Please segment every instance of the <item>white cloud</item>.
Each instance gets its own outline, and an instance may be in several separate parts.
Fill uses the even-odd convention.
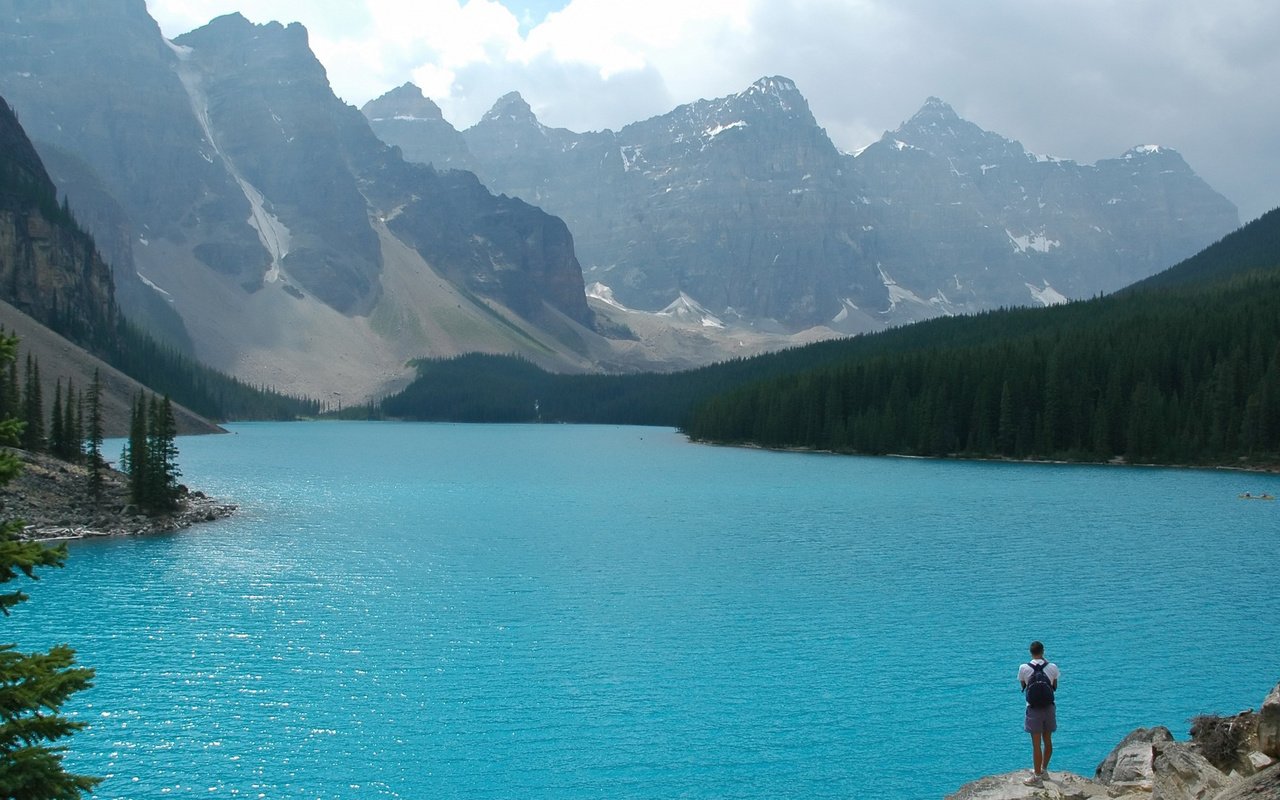
[[[618,127],[693,100],[740,91],[760,76],[780,74],[794,79],[839,148],[851,150],[866,144],[913,114],[927,96],[937,94],[978,125],[1019,140],[1035,152],[1088,161],[1117,156],[1132,145],[1153,141],[1178,149],[1209,182],[1241,205],[1246,219],[1279,203],[1280,155],[1272,151],[1280,133],[1270,82],[1280,71],[1280,5],[1268,0],[1168,4],[1165,0],[1080,0],[1070,3],[1029,3],[1019,0],[961,3],[939,0],[571,0],[534,26],[494,0],[147,0],[153,14],[170,37],[240,7],[251,21],[302,21],[338,95],[357,106],[410,79],[419,84],[458,128],[473,124],[499,95],[518,89],[546,124],[581,130]]]

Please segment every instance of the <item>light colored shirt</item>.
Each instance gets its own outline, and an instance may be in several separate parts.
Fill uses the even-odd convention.
[[[1044,669],[1045,674],[1056,689],[1060,673],[1059,669],[1056,664],[1049,662],[1043,659],[1034,659],[1029,663],[1025,663],[1020,666],[1018,673],[1018,678],[1021,685],[1025,686],[1033,674],[1033,670],[1030,664],[1034,663],[1047,664]]]

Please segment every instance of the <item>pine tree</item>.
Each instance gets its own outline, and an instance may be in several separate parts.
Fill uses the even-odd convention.
[[[68,448],[66,459],[78,464],[83,458],[82,424],[80,418],[80,402],[72,380],[68,378],[68,385],[64,410],[64,416],[63,429]]]
[[[68,448],[65,438],[63,405],[62,396],[62,383],[60,377],[55,384],[55,394],[50,419],[50,427],[49,446],[51,454],[59,458],[66,459]]]
[[[95,369],[89,392],[89,413],[86,449],[88,461],[88,479],[90,492],[95,501],[101,498],[104,463],[101,454],[104,435],[103,431],[102,388],[99,372]]]
[[[144,507],[148,505],[146,480],[149,470],[147,455],[148,406],[144,395],[140,392],[134,401],[131,412],[129,435],[122,458],[122,469],[129,478],[130,495],[132,502]]]
[[[17,368],[17,358],[9,360],[8,369],[8,378],[5,383],[2,401],[3,410],[0,414],[0,419],[6,419],[10,417],[21,418],[21,394]]]
[[[159,401],[152,397],[148,432],[147,455],[150,477],[148,492],[150,505],[156,509],[171,509],[177,499],[177,478],[181,475],[177,465],[176,424],[170,399],[167,395]]]
[[[57,644],[47,652],[20,653],[14,644],[0,644],[0,796],[28,800],[71,800],[91,791],[100,779],[68,773],[61,762],[66,748],[52,745],[85,726],[67,719],[58,712],[71,695],[90,686],[94,670],[75,666],[73,649]],[[23,523],[13,520],[0,524],[0,583],[7,583],[22,574],[35,580],[37,567],[63,566],[67,553],[65,546],[49,548],[37,542],[18,539]],[[0,452],[0,486],[12,480],[21,469],[21,462],[12,452]],[[15,444],[22,426],[11,416],[0,422],[0,443]],[[0,609],[7,617],[11,608],[27,599],[24,593],[16,591],[0,594]],[[0,359],[14,359],[16,339],[0,336]]]
[[[34,452],[43,450],[45,446],[45,432],[43,418],[43,405],[38,362],[29,352],[26,359],[25,381],[22,404],[23,411],[22,418],[25,424],[21,437],[21,445],[24,449]]]

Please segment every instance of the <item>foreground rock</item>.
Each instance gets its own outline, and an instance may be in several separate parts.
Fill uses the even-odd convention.
[[[95,502],[89,493],[87,468],[44,455],[14,449],[25,464],[22,473],[7,486],[0,488],[0,519],[22,519],[26,525],[24,536],[35,539],[66,539],[102,536],[139,535],[174,531],[229,516],[237,510],[235,505],[217,501],[199,492],[183,491],[176,510],[150,516],[129,502],[126,476],[114,470],[104,471],[101,497]]]
[[[1280,684],[1268,694],[1259,713],[1248,710],[1231,717],[1202,716],[1193,720],[1190,742],[1176,742],[1167,727],[1139,728],[1125,737],[1097,767],[1093,780],[1067,772],[1052,772],[1050,779],[1029,787],[1022,782],[1030,775],[1027,770],[983,778],[963,786],[946,800],[1017,800],[1024,797],[1045,800],[1085,800],[1089,798],[1108,798],[1112,800],[1280,800]]]

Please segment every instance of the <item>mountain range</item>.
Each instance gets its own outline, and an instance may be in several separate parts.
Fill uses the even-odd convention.
[[[1092,166],[1029,155],[1019,144],[982,130],[932,98],[914,118],[855,156],[836,150],[791,80],[767,77],[734,96],[693,103],[622,129],[581,134],[542,125],[519,94],[508,94],[472,128],[456,131],[417,89],[408,84],[358,110],[337,99],[301,25],[255,25],[234,13],[170,41],[163,37],[142,0],[0,0],[0,93],[12,103],[60,191],[113,268],[119,306],[134,320],[207,363],[256,384],[340,404],[379,395],[409,381],[409,360],[474,352],[513,354],[562,372],[667,370],[938,316],[1008,305],[1048,303],[1110,291],[1167,266],[1235,228],[1237,212],[1168,148],[1143,147]]]
[[[1047,304],[1113,290],[1175,263],[1239,226],[1237,209],[1195,175],[1176,151],[1156,146],[1139,147],[1091,166],[1029,154],[1021,145],[963,119],[946,102],[930,97],[916,115],[856,155],[837,151],[792,80],[777,76],[762,78],[740,94],[683,105],[666,114],[610,131],[580,133],[544,126],[519,94],[504,95],[474,126],[457,132],[413,84],[405,84],[363,107],[376,133],[413,160],[475,171],[489,188],[534,202],[570,224],[591,292],[629,307],[657,312],[677,300],[702,306],[721,320],[738,320],[795,331],[818,325],[858,333],[942,314],[966,313],[1006,305]]]
[[[179,342],[188,341],[203,361],[256,383],[333,401],[366,396],[404,379],[410,358],[474,350],[517,353],[558,369],[591,369],[591,346],[599,347],[569,232],[562,221],[522,201],[490,194],[473,175],[409,164],[376,138],[358,111],[336,99],[300,25],[253,25],[239,15],[224,16],[173,41],[165,40],[141,0],[56,0],[38,5],[4,0],[0,59],[0,93],[9,99],[40,152],[58,154],[84,178],[64,184],[72,208],[95,236],[107,242],[119,283],[142,283],[176,315],[166,320],[121,292],[124,309]],[[93,183],[103,192],[72,192],[72,187]]]

